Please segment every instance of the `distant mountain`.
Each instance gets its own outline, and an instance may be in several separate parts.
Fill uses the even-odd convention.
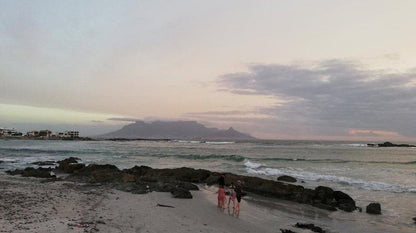
[[[101,138],[108,138],[147,139],[177,139],[220,140],[224,139],[231,140],[256,139],[249,135],[236,131],[231,127],[227,130],[222,130],[215,128],[208,128],[201,124],[194,121],[174,121],[168,122],[160,121],[156,121],[149,123],[142,121],[135,121],[137,122],[124,126],[122,129],[99,136]]]

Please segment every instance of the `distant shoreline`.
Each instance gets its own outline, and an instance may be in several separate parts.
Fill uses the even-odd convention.
[[[68,137],[67,138],[63,137],[62,138],[58,137],[48,137],[50,138],[42,137],[30,137],[26,136],[18,137],[6,137],[2,136],[4,137],[0,137],[0,140],[35,140],[56,141],[93,141],[97,140],[89,137],[76,137],[72,138]]]

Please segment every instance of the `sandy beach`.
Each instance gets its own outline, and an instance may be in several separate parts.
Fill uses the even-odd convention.
[[[148,194],[138,195],[111,189],[101,186],[94,186],[63,181],[57,182],[43,182],[42,179],[13,176],[0,174],[0,224],[2,228],[0,232],[110,232],[241,232],[276,232],[277,222],[276,226],[266,225],[262,221],[258,221],[253,213],[250,216],[245,200],[242,204],[243,209],[239,219],[228,215],[227,210],[222,211],[217,208],[215,202],[216,195],[210,188],[192,192],[193,199],[173,199],[170,193],[153,192]],[[174,208],[156,206],[158,204],[174,206]]]
[[[340,211],[332,212],[306,205],[283,200],[269,199],[252,195],[247,196],[242,200],[240,217],[236,218],[228,213],[227,209],[223,211],[216,207],[216,186],[199,185],[200,191],[192,191],[193,199],[174,199],[170,193],[162,192],[151,192],[147,194],[135,194],[114,189],[104,185],[64,181],[51,181],[47,179],[12,176],[0,172],[0,232],[69,232],[126,232],[226,232],[280,232],[280,229],[288,229],[299,233],[312,231],[294,227],[297,222],[308,223],[313,223],[328,232],[396,232],[394,225],[382,224],[378,216],[370,216],[359,212],[349,213]],[[412,232],[413,227],[409,224],[409,228],[402,228],[400,232]],[[161,206],[157,204],[172,206],[174,208]]]

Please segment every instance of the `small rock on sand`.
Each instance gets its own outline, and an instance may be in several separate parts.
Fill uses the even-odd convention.
[[[381,205],[378,203],[370,203],[366,208],[366,213],[370,214],[379,215],[381,214]]]

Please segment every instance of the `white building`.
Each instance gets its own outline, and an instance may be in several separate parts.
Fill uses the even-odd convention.
[[[79,131],[66,131],[64,132],[60,132],[53,134],[56,135],[57,137],[66,138],[78,138],[79,136]]]
[[[19,137],[23,136],[23,134],[15,129],[13,128],[14,129],[4,128],[0,128],[0,136],[7,137]]]

